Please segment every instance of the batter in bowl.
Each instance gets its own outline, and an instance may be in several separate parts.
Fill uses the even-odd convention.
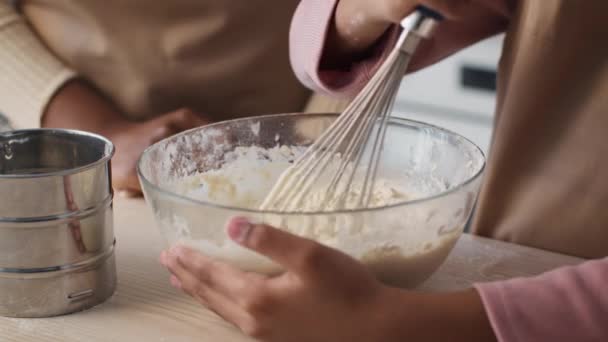
[[[307,214],[282,215],[270,213],[262,213],[250,217],[348,253],[370,267],[382,281],[399,286],[413,286],[423,280],[441,264],[453,246],[460,233],[459,229],[439,237],[436,230],[419,228],[404,229],[409,222],[420,222],[427,212],[412,210],[407,212],[397,211],[375,214],[366,214],[364,210],[338,214],[324,213],[310,214],[317,209],[320,198],[324,197],[327,188],[322,179],[303,200],[298,211]],[[306,148],[299,146],[278,146],[267,149],[255,146],[237,148],[225,156],[223,165],[218,169],[197,173],[179,180],[173,184],[173,191],[189,198],[226,206],[245,208],[254,210],[258,208],[279,177]],[[190,246],[211,257],[226,261],[242,269],[272,275],[281,271],[280,266],[266,258],[243,248],[227,239],[221,242],[191,238],[188,227],[181,226],[178,218],[164,224],[181,233],[175,237],[174,242]],[[371,208],[379,208],[400,203],[423,196],[405,181],[405,175],[397,173],[388,177],[378,177],[369,203]],[[347,191],[346,198],[346,207],[355,208],[361,186],[355,182]]]

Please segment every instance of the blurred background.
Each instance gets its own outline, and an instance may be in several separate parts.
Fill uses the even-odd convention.
[[[431,67],[404,78],[403,83],[398,95],[395,106],[395,115],[402,117],[431,123],[454,131],[470,139],[483,149],[487,155],[491,140],[496,90],[496,79],[497,67],[504,36],[500,35],[481,42]],[[9,130],[8,119],[0,113],[0,131]]]
[[[467,137],[483,149],[486,155],[490,145],[493,127],[493,116],[495,103],[497,66],[500,56],[504,35],[500,35],[481,42],[431,67],[404,78],[395,105],[395,115],[405,118],[422,121],[446,128]]]

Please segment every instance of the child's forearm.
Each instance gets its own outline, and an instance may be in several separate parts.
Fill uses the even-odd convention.
[[[475,289],[464,291],[444,294],[411,292],[407,291],[396,290],[396,298],[392,304],[396,311],[391,317],[386,317],[391,320],[387,325],[387,341],[435,341],[492,342],[497,341],[479,295]]]
[[[492,283],[478,284],[476,286],[497,336],[503,341],[608,341],[608,328],[606,324],[608,317],[608,297],[605,292],[608,281],[608,258],[600,260],[592,260],[576,266],[563,267],[532,278],[519,278]]]

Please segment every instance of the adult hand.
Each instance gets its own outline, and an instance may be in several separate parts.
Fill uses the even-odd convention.
[[[183,131],[210,123],[211,122],[194,113],[192,110],[184,108],[160,116],[144,122],[135,122],[127,121],[115,122],[106,126],[99,132],[109,138],[115,145],[116,149],[116,153],[112,161],[112,167],[113,185],[116,190],[124,190],[138,194],[141,192],[140,184],[136,172],[136,165],[140,156],[147,147],[165,138]]]
[[[119,191],[123,190],[138,194],[142,191],[136,173],[136,163],[143,150],[152,144],[169,136],[185,130],[206,124],[210,121],[188,109],[182,109],[162,115],[144,122],[138,122],[130,121],[107,100],[94,89],[80,79],[70,82],[61,88],[50,102],[42,118],[41,125],[45,127],[77,129],[96,133],[104,136],[113,142],[116,148],[116,153],[112,161],[112,174],[113,187]]]
[[[416,6],[423,5],[440,13],[445,17],[433,38],[428,41],[424,41],[411,64],[411,69],[417,69],[430,64],[482,39],[502,31],[506,28],[516,0],[339,0],[336,10],[334,24],[329,36],[328,49],[325,62],[329,64],[340,64],[340,61],[353,60],[352,56],[367,50],[380,38],[390,25],[399,23],[408,15],[414,11]]]
[[[474,290],[455,294],[443,295],[419,294],[384,286],[361,264],[343,253],[265,225],[255,225],[242,218],[235,218],[228,224],[227,232],[235,242],[266,256],[283,266],[286,271],[279,276],[271,277],[245,272],[229,265],[213,260],[185,247],[176,247],[161,254],[161,262],[172,272],[171,283],[184,291],[250,336],[268,342],[333,341],[385,342],[410,340],[423,341],[447,340],[456,341],[491,341],[495,340],[478,295]]]

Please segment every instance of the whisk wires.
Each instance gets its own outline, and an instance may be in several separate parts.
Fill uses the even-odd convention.
[[[307,203],[306,208],[310,211],[321,211],[351,209],[369,207],[374,190],[384,144],[394,103],[402,78],[406,71],[412,55],[422,37],[430,35],[430,19],[418,14],[414,17],[409,17],[404,24],[405,29],[395,47],[367,84],[344,111],[294,163],[283,173],[259,209],[287,212],[300,212],[304,202],[314,188],[321,186],[325,189],[321,198],[314,203]]]

